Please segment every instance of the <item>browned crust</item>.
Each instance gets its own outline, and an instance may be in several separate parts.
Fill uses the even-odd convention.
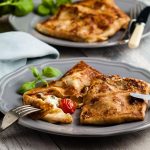
[[[85,0],[80,2],[69,5],[69,4],[65,5],[61,7],[56,15],[43,22],[36,25],[36,29],[40,32],[47,35],[55,37],[69,40],[79,42],[94,42],[103,41],[107,40],[110,36],[112,36],[118,31],[123,28],[126,28],[129,22],[130,18],[115,4],[113,0],[105,0],[107,1],[101,0]],[[62,26],[67,26],[65,27]]]
[[[78,63],[70,69],[70,70],[66,72],[62,78],[66,76],[74,73],[79,71],[88,70],[86,69],[90,70],[89,73],[91,74],[87,74],[92,77],[90,78],[98,77],[102,75],[103,74],[99,71],[98,71],[94,68],[89,65],[83,61],[81,61]]]
[[[24,104],[29,104],[42,110],[41,112],[38,112],[31,116],[34,119],[42,119],[54,123],[72,123],[72,118],[70,114],[65,114],[59,109],[54,109],[52,105],[45,102],[37,96],[37,93],[49,94],[54,95],[58,97],[65,98],[70,98],[79,104],[81,103],[84,104],[82,108],[80,116],[80,120],[81,124],[91,124],[100,125],[117,124],[127,122],[144,120],[147,107],[147,101],[142,100],[138,100],[131,98],[129,94],[132,92],[138,93],[149,94],[150,93],[149,89],[149,84],[141,80],[133,78],[123,78],[117,75],[108,76],[101,73],[87,64],[83,61],[81,61],[73,67],[68,71],[59,80],[51,82],[48,87],[39,87],[34,89],[27,92],[23,95],[23,100]],[[75,78],[75,83],[72,82]],[[86,86],[89,89],[85,90]],[[76,83],[78,83],[77,88],[76,87]],[[68,79],[70,80],[68,83]],[[69,82],[71,81],[71,85]]]
[[[81,61],[74,66],[68,71],[58,80],[50,82],[48,87],[40,87],[34,88],[34,89],[27,92],[25,94],[29,95],[33,95],[38,93],[41,92],[47,94],[52,94],[56,96],[61,97],[61,98],[66,97],[70,98],[71,97],[76,97],[74,98],[78,99],[78,97],[82,96],[81,91],[85,86],[89,86],[91,81],[96,77],[98,78],[98,77],[102,75],[102,73],[101,73],[87,64],[83,61]],[[73,85],[68,85],[64,80],[66,77],[74,75],[76,73],[80,73],[81,75],[81,77],[79,77],[79,81],[80,80],[84,79],[84,76],[87,76],[87,78],[85,79],[89,80],[88,85],[84,85],[85,83],[82,84],[82,88],[78,90],[76,89],[74,89]],[[74,77],[76,77],[75,75]]]
[[[50,104],[45,102],[41,99],[36,96],[34,92],[34,95],[31,95],[32,92],[28,92],[23,95],[23,102],[25,105],[29,105],[42,109],[40,110],[42,111],[36,112],[30,115],[31,118],[35,120],[40,119],[44,120],[48,122],[55,123],[60,123],[67,124],[72,123],[73,120],[71,115],[69,114],[64,113],[61,109],[57,108],[59,109],[54,108],[53,105]],[[31,93],[30,94],[30,95],[27,94]]]
[[[117,75],[109,76],[104,75],[99,78],[95,79],[91,84],[87,93],[84,98],[84,105],[81,112],[80,118],[80,122],[83,124],[95,124],[104,125],[113,124],[117,124],[125,122],[137,121],[144,120],[147,107],[147,101],[142,100],[138,100],[130,97],[130,93],[134,92],[136,93],[149,94],[149,84],[141,80],[136,79],[132,78],[121,78],[121,77]]]
[[[139,121],[144,120],[145,114],[147,108],[147,104],[146,102],[141,100],[142,101],[131,102],[129,97],[129,93],[123,92],[125,93],[118,92],[120,93],[113,93],[105,95],[98,95],[94,98],[92,99],[90,105],[89,103],[84,105],[80,116],[80,123],[85,124],[106,125],[113,124],[117,124],[126,122]]]
[[[37,108],[39,108],[42,110],[39,112],[37,112],[31,115],[32,117],[32,118],[36,119],[40,119],[42,118],[53,110],[53,106],[51,104],[47,103],[46,103],[42,100],[36,97],[34,96],[36,95],[28,95],[29,93],[31,94],[32,92],[27,92],[27,93],[23,95],[23,102],[25,105],[29,105],[33,106]]]
[[[77,89],[75,89],[74,85],[67,83],[67,77],[69,80],[68,76],[72,77],[72,80],[76,79],[76,81],[79,81],[86,76],[86,79],[90,81],[86,82],[85,86],[84,83],[83,81],[82,89],[83,87],[89,85],[92,79],[97,76],[97,77],[101,75],[98,71],[91,67],[83,61],[82,61],[77,64],[71,69],[62,77],[58,80],[56,81],[50,82],[48,87],[38,87],[31,90],[27,92],[23,95],[23,103],[26,104],[31,105],[35,107],[40,108],[42,111],[32,114],[31,117],[34,119],[42,119],[47,121],[50,122],[57,123],[55,122],[66,123],[70,123],[72,122],[72,118],[70,114],[66,114],[61,111],[63,110],[58,109],[54,109],[52,105],[48,103],[45,103],[42,99],[38,97],[38,93],[42,93],[45,95],[54,95],[60,98],[62,98],[66,97],[70,98],[78,103],[79,103],[80,96],[82,98],[83,95],[82,95],[80,87],[79,86],[79,90]],[[81,71],[81,78],[76,77],[75,73],[80,73]],[[56,115],[56,120],[55,118]]]
[[[83,101],[83,97],[86,93],[85,88],[89,86],[90,86],[90,84],[93,79],[102,75],[101,73],[87,64],[83,61],[81,61],[73,67],[68,71],[67,71],[61,79],[53,82],[53,83],[50,84],[51,90],[54,91],[54,94],[58,94],[59,97],[66,97],[71,99],[77,103],[78,107],[80,107]],[[68,81],[69,78],[73,80],[71,81],[75,80],[75,82],[71,84]],[[81,75],[79,77],[75,74],[77,73]],[[78,82],[79,87],[77,89],[76,86]]]

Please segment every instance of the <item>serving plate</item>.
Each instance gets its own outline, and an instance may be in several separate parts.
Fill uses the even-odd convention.
[[[79,116],[80,110],[77,110],[75,114],[73,116],[74,122],[71,124],[67,125],[53,124],[39,120],[36,121],[31,119],[27,117],[20,119],[18,123],[23,126],[40,131],[49,133],[62,135],[67,136],[85,136],[83,137],[92,136],[90,137],[99,136],[107,136],[128,133],[144,129],[150,127],[150,112],[149,110],[146,114],[145,120],[143,121],[127,123],[117,125],[109,126],[94,126],[80,125],[79,120]],[[59,69],[64,73],[81,60],[85,60],[84,61],[98,70],[106,74],[118,74],[124,77],[133,77],[147,81],[150,81],[150,74],[148,71],[128,65],[128,64],[114,62],[110,61],[106,61],[94,58],[76,58],[72,59],[67,59],[53,60],[39,64],[34,65],[40,69],[41,69],[46,66],[51,66],[55,67]],[[22,105],[22,99],[21,95],[17,94],[17,90],[23,82],[32,80],[33,78],[30,71],[29,70],[30,65],[27,65],[10,74],[6,76],[0,80],[0,111],[5,114],[8,111],[13,108],[17,106]]]
[[[111,46],[124,44],[128,43],[128,39],[126,39],[121,42],[120,43],[120,38],[121,38],[124,32],[125,31],[120,31],[118,32],[112,37],[107,41],[103,42],[91,43],[75,42],[69,41],[47,36],[42,34],[35,30],[35,26],[37,23],[42,21],[46,19],[48,17],[41,17],[34,13],[30,13],[29,15],[22,17],[18,17],[11,15],[9,17],[9,21],[15,30],[27,32],[38,38],[43,41],[50,44],[61,46],[73,47],[86,48],[91,48],[106,47]],[[129,14],[130,10],[135,7],[136,3],[141,3],[141,2],[134,0],[115,0],[118,6],[128,14]],[[149,35],[150,33],[150,25],[147,25],[145,28],[144,35],[143,33],[143,38]],[[34,2],[37,4],[41,1],[37,0]],[[75,1],[77,0],[72,0]],[[149,21],[150,23],[150,18]],[[146,7],[146,4],[145,5]]]

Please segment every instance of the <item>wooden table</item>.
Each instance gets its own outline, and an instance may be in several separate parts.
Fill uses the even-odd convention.
[[[80,150],[84,149],[87,150],[110,149],[119,150],[123,149],[142,150],[150,150],[150,129],[148,129],[141,131],[129,134],[111,137],[92,138],[88,138],[66,137],[48,134],[32,130],[21,126],[17,124],[15,124],[5,131],[0,134],[0,150],[56,150],[62,149],[65,150],[70,150],[76,149]],[[146,69],[150,71],[150,36],[141,42],[140,48],[134,49],[130,49],[126,46],[120,46],[107,48],[87,49],[66,48],[64,47],[56,47],[59,51],[61,55],[60,56],[61,58],[86,57],[97,57],[103,59],[118,61],[125,62],[135,66],[141,67]],[[0,32],[4,32],[13,30],[9,24],[7,20],[7,16],[0,18]],[[144,1],[150,4],[150,0],[142,0]],[[1,118],[2,120],[2,113]]]

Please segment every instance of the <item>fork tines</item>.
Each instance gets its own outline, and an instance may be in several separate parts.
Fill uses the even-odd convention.
[[[25,116],[34,112],[40,111],[41,109],[33,107],[34,106],[28,105],[22,105],[24,106],[20,106],[14,109],[12,109],[12,112],[16,113],[19,117],[21,117]]]

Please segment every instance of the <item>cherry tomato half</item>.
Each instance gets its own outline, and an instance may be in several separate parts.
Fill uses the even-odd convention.
[[[71,114],[75,112],[76,108],[76,103],[71,100],[72,99],[63,98],[65,99],[61,99],[59,103],[59,107],[66,113],[71,113]]]

